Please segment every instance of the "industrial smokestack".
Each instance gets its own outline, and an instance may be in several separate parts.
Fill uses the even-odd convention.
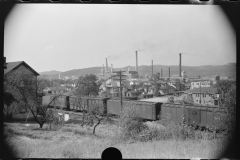
[[[170,76],[170,66],[169,68],[169,78]]]
[[[138,73],[138,55],[136,50],[136,67],[135,69]]]
[[[152,61],[152,77],[153,75],[153,59]]]
[[[179,65],[179,77],[181,77],[181,54],[180,52],[179,57],[180,58]]]
[[[161,67],[161,77],[163,77],[163,71]]]
[[[113,64],[111,64],[111,73],[113,73]]]
[[[106,65],[105,72],[109,71],[108,70],[108,66],[107,57],[106,60]]]

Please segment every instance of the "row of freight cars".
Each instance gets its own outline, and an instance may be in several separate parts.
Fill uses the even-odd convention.
[[[226,111],[225,109],[217,107],[207,107],[182,104],[171,103],[151,102],[147,101],[129,100],[123,100],[122,107],[120,99],[99,98],[74,96],[62,95],[54,99],[55,95],[48,95],[43,97],[43,105],[48,105],[50,102],[50,106],[62,108],[67,110],[88,111],[90,106],[96,105],[101,107],[102,112],[115,115],[120,115],[122,110],[126,107],[132,106],[141,118],[148,120],[156,120],[167,119],[176,123],[180,123],[183,121],[188,125],[195,125],[203,127],[213,127],[211,126],[219,127],[219,121]]]

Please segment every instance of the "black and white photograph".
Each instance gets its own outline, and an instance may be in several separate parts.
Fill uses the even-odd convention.
[[[220,159],[237,158],[235,144],[233,144],[236,128],[236,29],[231,20],[220,5],[183,5],[137,4],[37,4],[15,4],[4,21],[4,48],[3,53],[4,61],[3,96],[3,139],[12,157],[19,158],[103,158],[103,151],[110,147],[119,151],[121,158],[154,159]],[[222,154],[228,149],[230,143],[232,147],[230,156]]]

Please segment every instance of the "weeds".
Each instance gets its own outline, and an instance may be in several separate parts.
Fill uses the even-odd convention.
[[[138,134],[142,131],[148,127],[144,124],[143,119],[139,118],[137,111],[134,105],[130,106],[130,105],[128,106],[124,106],[119,119],[119,126],[121,131],[121,135],[123,139],[136,139],[138,138]]]

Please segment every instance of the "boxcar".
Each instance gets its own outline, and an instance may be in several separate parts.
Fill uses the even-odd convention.
[[[67,109],[69,109],[69,104],[68,106],[69,100],[69,96],[65,95],[61,95],[56,97],[56,95],[45,95],[44,97],[43,95],[42,101],[42,105],[50,105],[52,107]]]
[[[45,95],[45,96],[43,96],[43,98],[42,98],[42,105],[48,105],[51,102],[51,104],[50,105],[54,105],[54,102],[52,100],[55,97],[53,95]],[[51,101],[52,101],[52,102]]]
[[[187,105],[168,103],[164,103],[161,107],[161,119],[168,119],[176,123],[181,123],[183,120],[184,117],[184,122],[188,125],[196,125],[202,127],[206,127],[208,128],[214,126],[218,128],[220,124],[219,121],[220,120],[222,115],[226,112],[226,110],[221,108],[215,107],[196,106],[192,105]]]
[[[69,96],[69,102],[71,111],[72,110],[85,111],[87,112],[91,106],[96,105],[98,106],[103,110],[100,112],[105,113],[106,113],[106,109],[107,101],[109,98],[93,97],[85,97],[73,96]]]
[[[107,110],[108,114],[120,115],[123,108],[130,106],[133,106],[136,110],[141,118],[151,120],[155,120],[159,119],[160,112],[162,103],[154,102],[145,102],[141,101],[127,100],[123,100],[122,108],[121,105],[121,101],[118,99],[111,99],[107,101]]]

